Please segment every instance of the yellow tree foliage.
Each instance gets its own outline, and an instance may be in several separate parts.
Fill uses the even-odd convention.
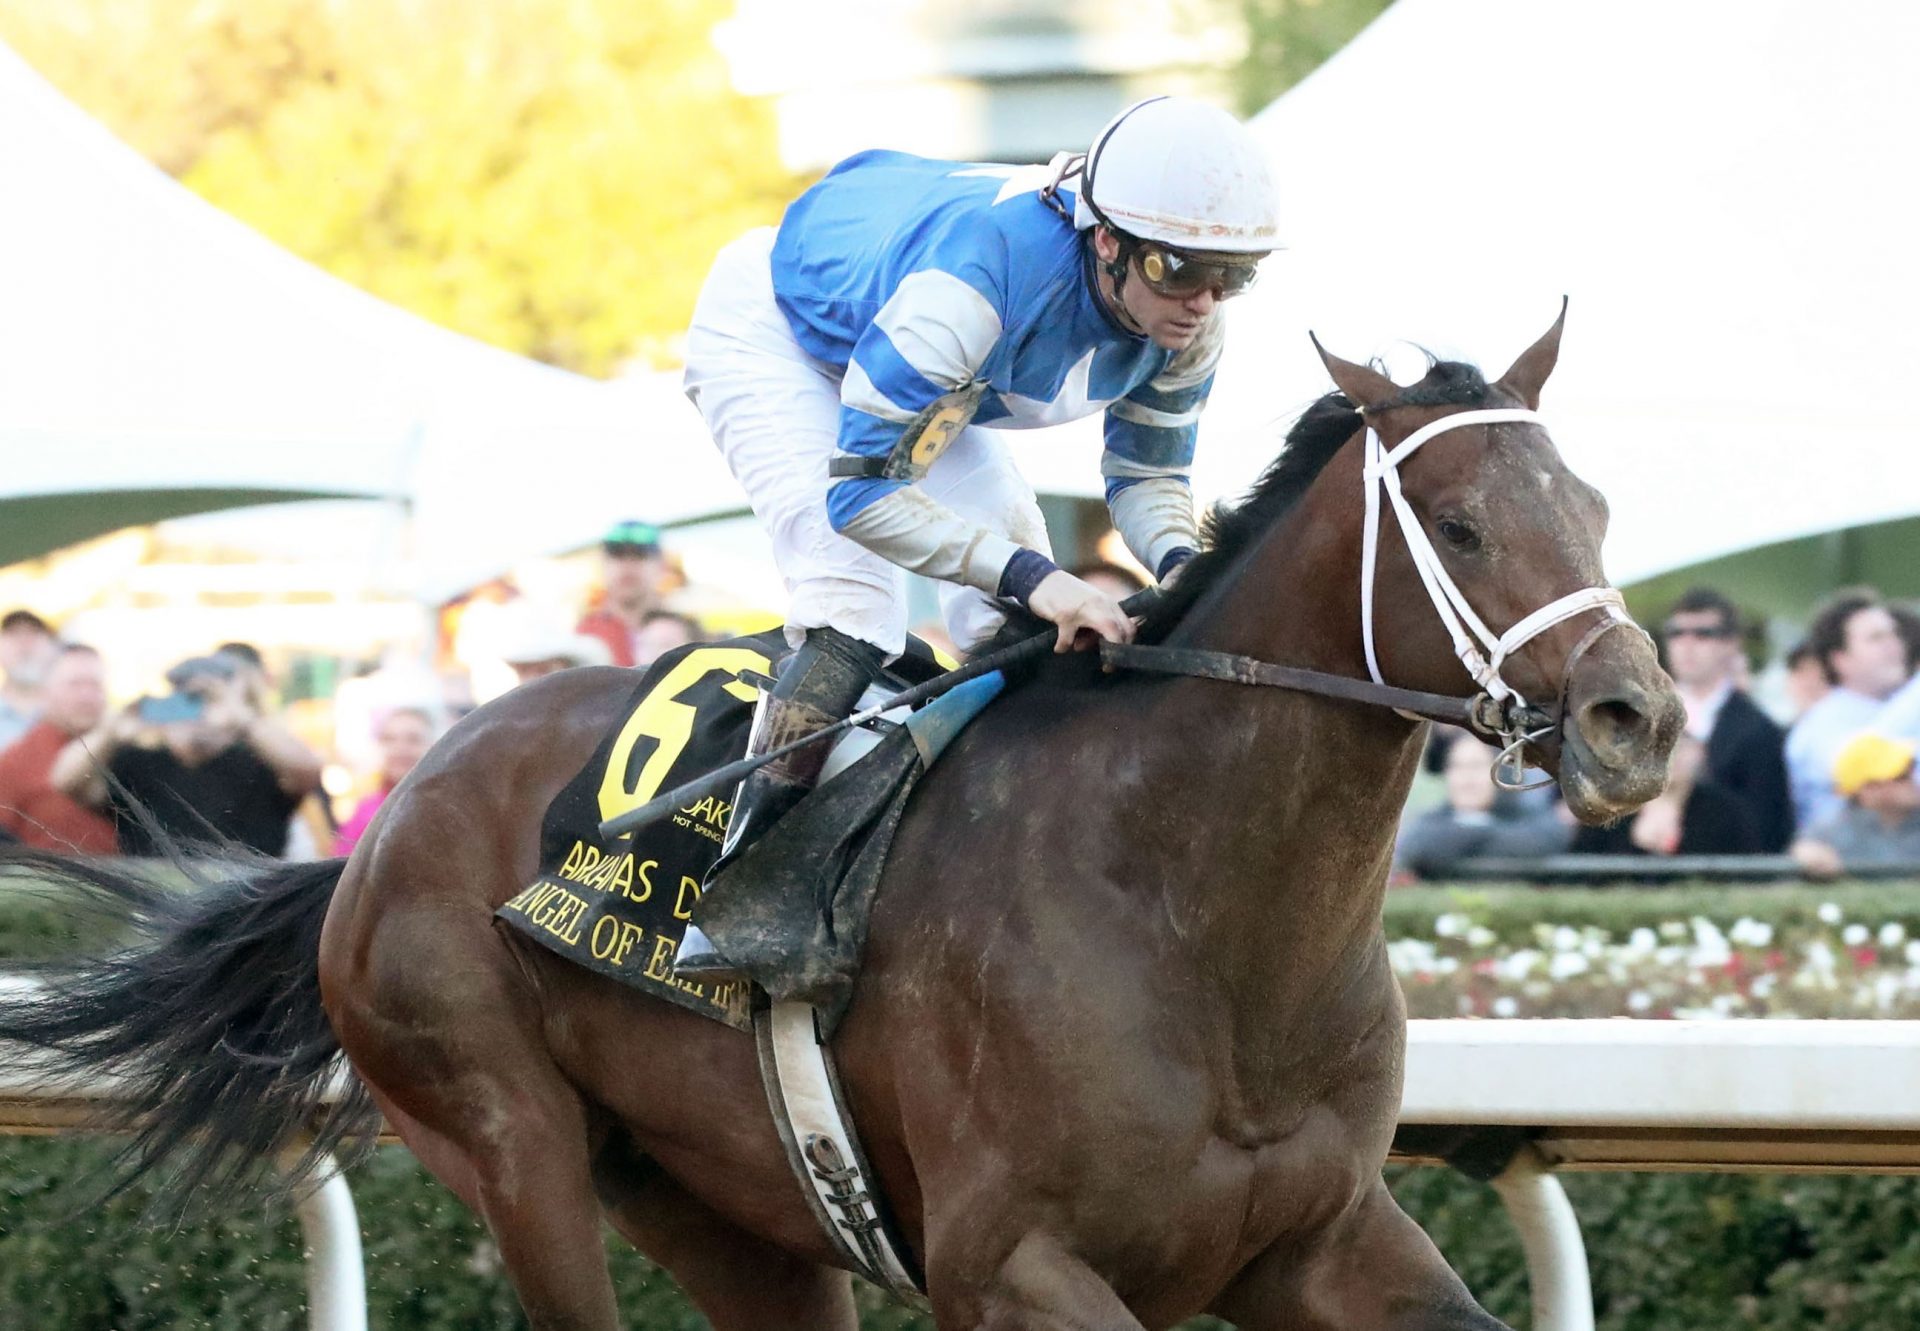
[[[800,184],[778,165],[770,110],[733,93],[709,32],[730,7],[725,0],[68,0],[0,0],[0,36],[130,142],[202,195],[302,256],[382,297],[459,331],[570,368],[605,374],[626,360],[671,361],[713,252],[747,227],[773,221]]]

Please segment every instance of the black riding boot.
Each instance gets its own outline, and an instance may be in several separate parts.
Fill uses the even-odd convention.
[[[785,661],[750,742],[750,754],[768,753],[824,729],[850,715],[880,670],[884,658],[879,648],[829,628],[810,629],[802,646]],[[833,744],[823,740],[755,770],[742,782],[735,799],[722,855],[706,876],[709,882],[815,787]],[[688,926],[674,961],[674,972],[685,977],[724,982],[742,977],[717,944],[695,923]]]

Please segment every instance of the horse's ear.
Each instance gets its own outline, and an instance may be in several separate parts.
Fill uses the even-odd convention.
[[[1541,389],[1556,364],[1568,303],[1567,298],[1563,296],[1562,310],[1551,328],[1519,357],[1496,384],[1519,397],[1529,410],[1538,410]]]
[[[1316,336],[1310,332],[1310,339],[1337,387],[1358,407],[1363,410],[1373,407],[1393,396],[1398,386],[1386,376],[1370,368],[1344,360],[1327,351],[1319,342]]]

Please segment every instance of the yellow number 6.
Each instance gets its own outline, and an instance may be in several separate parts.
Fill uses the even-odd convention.
[[[755,688],[736,679],[742,669],[765,674],[772,668],[768,656],[746,648],[700,648],[687,655],[650,690],[625,723],[612,750],[599,791],[599,805],[602,822],[651,800],[692,737],[698,708],[678,699],[711,672],[720,671],[737,677],[723,686],[725,691],[746,702],[758,696]],[[631,789],[625,785],[625,777],[635,746],[643,736],[657,739],[658,747],[646,761]]]

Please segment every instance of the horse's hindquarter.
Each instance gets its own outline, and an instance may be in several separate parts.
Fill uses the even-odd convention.
[[[1065,702],[1038,724],[1023,717],[1019,749],[981,725],[928,776],[898,841],[875,918],[866,980],[838,1044],[869,1152],[936,1280],[957,1269],[985,1278],[1026,1233],[1054,1236],[1113,1284],[1147,1324],[1197,1311],[1261,1249],[1330,1222],[1378,1175],[1398,1102],[1404,1012],[1377,940],[1356,963],[1314,980],[1333,1001],[1295,1009],[1296,1037],[1248,1042],[1247,1004],[1168,903],[1165,879],[1209,871],[1194,838],[1208,792],[1156,790],[1150,755],[1096,710]]]
[[[791,1175],[761,1092],[752,1037],[603,977],[523,939],[494,921],[493,912],[537,871],[542,814],[614,723],[634,684],[629,671],[578,670],[525,686],[463,721],[392,796],[344,878],[322,941],[322,972],[329,1013],[351,1060],[418,1155],[473,1203],[465,1158],[483,1154],[494,1127],[524,1120],[526,1087],[557,1075],[590,1109],[598,1139],[619,1131],[725,1216],[813,1257],[831,1253]]]

